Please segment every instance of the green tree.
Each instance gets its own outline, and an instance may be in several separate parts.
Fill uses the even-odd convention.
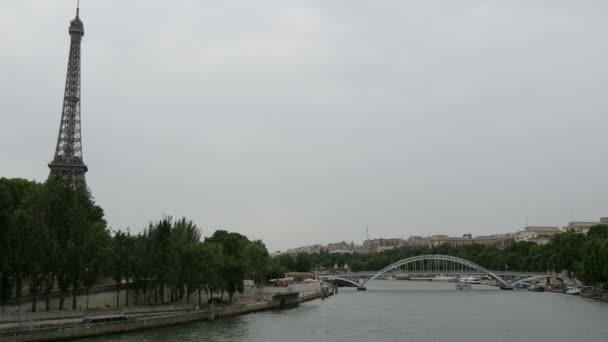
[[[552,244],[555,249],[555,256],[550,261],[552,262],[551,269],[563,270],[563,269],[568,271],[569,277],[575,268],[575,262],[582,259],[582,248],[585,241],[585,236],[582,234],[571,232],[555,234]]]
[[[111,259],[110,257],[111,272],[116,288],[116,306],[120,307],[120,294],[122,287],[123,280],[128,279],[128,265],[127,263],[129,259],[129,236],[124,232],[118,230],[114,235],[111,246]]]
[[[603,224],[601,225],[596,225],[591,227],[588,232],[587,237],[589,239],[608,239],[608,225]]]
[[[178,261],[174,243],[171,238],[172,222],[172,217],[165,217],[155,225],[150,225],[149,232],[151,240],[151,244],[154,252],[152,255],[153,270],[155,286],[155,302],[158,303],[158,297],[160,297],[160,302],[165,304],[165,287],[171,284],[175,281],[178,267]]]
[[[245,263],[245,270],[247,278],[254,280],[254,283],[260,285],[265,281],[269,258],[268,252],[262,241],[259,240],[247,243],[243,251],[243,259]]]
[[[311,269],[312,264],[311,259],[309,255],[305,253],[299,253],[296,255],[295,262],[295,271],[298,272],[309,272]]]
[[[591,283],[600,283],[603,287],[608,288],[608,239],[591,239],[585,242],[583,249],[584,257],[579,267],[582,271],[580,277],[585,281]]]

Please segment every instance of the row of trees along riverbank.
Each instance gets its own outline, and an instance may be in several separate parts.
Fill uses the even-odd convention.
[[[51,292],[58,288],[60,309],[64,309],[63,300],[71,289],[73,310],[77,308],[77,292],[82,287],[87,292],[102,277],[112,277],[116,285],[118,306],[121,288],[128,287],[135,296],[143,295],[142,302],[146,304],[164,303],[166,290],[170,291],[169,300],[189,300],[192,293],[211,295],[215,292],[231,296],[237,291],[242,291],[243,279],[253,279],[259,284],[270,278],[282,277],[288,271],[309,271],[316,265],[327,267],[348,262],[354,271],[379,270],[395,261],[422,254],[440,254],[457,256],[474,262],[489,269],[502,270],[507,264],[510,270],[529,271],[566,270],[585,282],[608,286],[608,226],[594,226],[587,235],[572,233],[557,234],[549,244],[542,246],[529,242],[518,242],[503,250],[488,246],[475,245],[456,248],[445,245],[433,248],[417,247],[404,247],[372,255],[351,254],[284,254],[270,258],[262,241],[251,241],[242,235],[220,230],[201,242],[201,230],[192,222],[185,219],[174,221],[168,216],[152,224],[136,235],[121,230],[111,233],[107,227],[103,212],[86,190],[60,178],[52,178],[43,183],[17,179],[0,178],[0,303],[6,303],[12,295],[18,300],[26,295],[31,297],[32,311],[36,311],[38,298],[43,297],[48,311]]]
[[[608,225],[599,225],[591,228],[587,235],[571,232],[557,233],[547,245],[538,245],[532,242],[517,242],[504,249],[499,249],[493,246],[473,245],[458,247],[451,247],[446,244],[434,248],[422,247],[402,247],[375,254],[330,254],[326,253],[314,254],[299,254],[295,255],[285,254],[273,258],[273,262],[280,272],[290,270],[307,271],[318,266],[330,268],[337,264],[341,266],[345,263],[349,264],[353,271],[377,271],[397,261],[414,256],[428,254],[437,254],[455,256],[469,260],[491,270],[505,270],[505,266],[514,271],[533,271],[538,272],[567,270],[570,274],[589,284],[597,284],[604,287],[608,287]]]
[[[107,226],[102,209],[96,205],[90,193],[84,188],[59,178],[51,178],[44,183],[25,180],[0,178],[0,303],[6,303],[12,296],[18,303],[23,296],[31,297],[33,311],[37,311],[38,297],[44,297],[46,311],[50,309],[50,295],[56,288],[59,292],[59,309],[64,310],[64,298],[71,290],[73,310],[77,308],[77,293],[82,287],[87,291],[103,277],[112,277],[116,285],[116,302],[118,307],[121,288],[133,289],[136,296],[143,292],[142,302],[148,304],[165,303],[165,291],[170,291],[171,300],[190,300],[191,294],[204,292],[210,297],[214,292],[227,293],[231,297],[237,291],[243,291],[243,279],[253,279],[260,283],[267,279],[270,257],[262,241],[251,241],[242,235],[221,230],[216,231],[212,236],[201,242],[201,230],[191,221],[184,219],[173,221],[170,216],[164,218],[135,235],[121,230],[111,233]]]

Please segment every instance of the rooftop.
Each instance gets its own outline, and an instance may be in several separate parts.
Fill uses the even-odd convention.
[[[535,231],[540,232],[538,231],[547,232],[558,232],[559,230],[559,228],[555,226],[528,226],[524,228],[527,231]]]

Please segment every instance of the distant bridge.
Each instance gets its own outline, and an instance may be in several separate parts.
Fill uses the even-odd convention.
[[[456,257],[443,255],[422,255],[404,259],[388,266],[377,272],[360,272],[341,274],[325,274],[319,275],[320,279],[341,281],[357,287],[362,287],[369,281],[377,278],[387,273],[405,266],[406,272],[411,275],[457,274],[484,274],[494,279],[503,286],[508,287],[523,281],[539,279],[549,277],[550,275],[540,273],[520,272],[491,271],[479,265],[468,260]],[[510,283],[505,278],[519,279]],[[358,282],[359,279],[364,279],[364,282]]]
[[[444,275],[482,275],[486,273],[472,269],[462,270],[458,269],[454,270],[451,269],[447,270],[416,270],[410,269],[406,271],[396,272],[396,269],[383,274],[383,276],[392,275],[427,276],[431,276],[443,274]],[[550,276],[550,274],[539,272],[500,271],[491,270],[493,273],[501,277],[505,280],[512,279],[519,279],[528,277],[545,276]],[[340,272],[332,273],[322,273],[318,275],[322,277],[329,276],[333,276],[351,279],[366,279],[371,277],[378,273],[377,271],[361,271],[357,272],[339,273]]]
[[[363,286],[363,284],[361,284],[356,281],[354,281],[350,279],[342,277],[338,275],[320,275],[319,278],[326,281],[340,281],[348,284],[358,288]]]

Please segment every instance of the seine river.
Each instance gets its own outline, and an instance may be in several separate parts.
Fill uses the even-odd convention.
[[[166,328],[86,339],[91,342],[114,341],[177,341],[181,342],[196,341],[286,341],[335,341],[339,342],[368,341],[461,341],[465,342],[488,341],[507,341],[511,342],[528,341],[606,341],[608,337],[608,303],[602,303],[575,296],[545,292],[541,293],[525,291],[501,291],[496,288],[480,285],[466,291],[457,290],[454,283],[377,280],[369,283],[367,292],[341,288],[339,294],[324,300],[316,300],[288,309],[265,312],[224,319],[214,322],[201,322]]]

